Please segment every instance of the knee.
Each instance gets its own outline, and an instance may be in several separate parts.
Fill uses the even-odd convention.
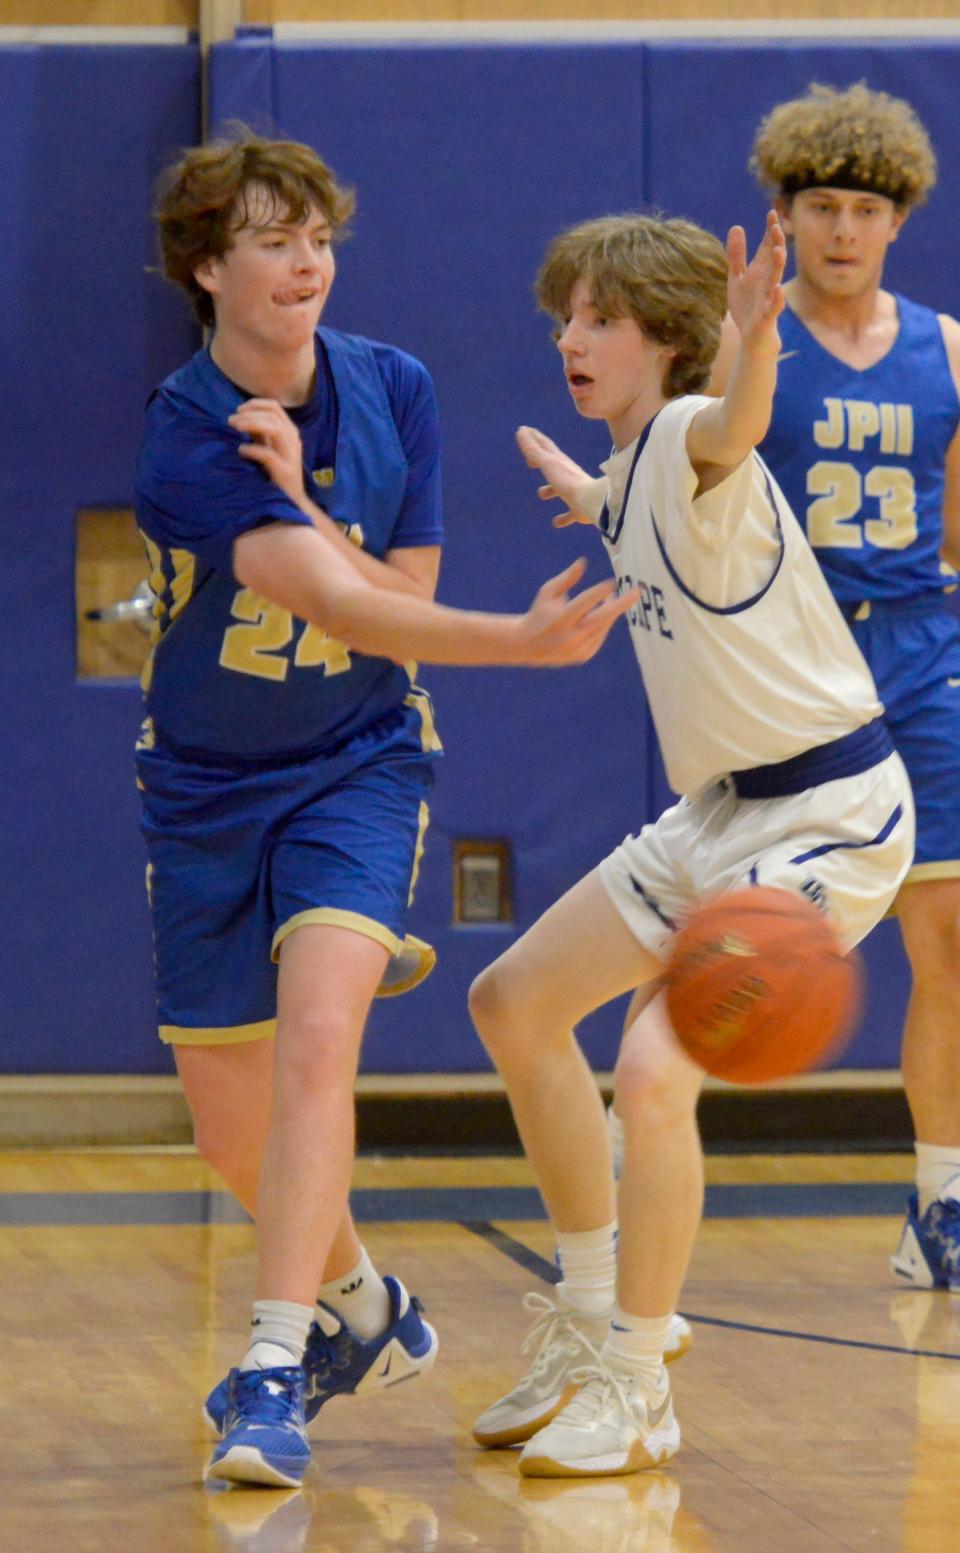
[[[473,982],[468,992],[468,1007],[479,1036],[493,1059],[499,1065],[501,1058],[515,1054],[526,1044],[527,1038],[532,1036],[538,1025],[535,997],[525,978],[512,965],[508,956],[503,956],[479,974]]]
[[[241,1119],[218,1108],[192,1112],[194,1143],[203,1161],[234,1189],[238,1181],[243,1181],[252,1173],[254,1181],[263,1151],[265,1139],[256,1117],[248,1113]]]
[[[329,1094],[339,1088],[352,1091],[356,1075],[362,1030],[354,1027],[353,1021],[335,1009],[320,1010],[278,1020],[274,1069],[274,1089],[282,1104],[282,1095],[306,1096],[319,1093]]]
[[[960,897],[952,890],[936,907],[916,916],[920,919],[904,922],[904,937],[914,983],[928,986],[955,985],[960,977]]]
[[[626,1131],[637,1128],[648,1134],[666,1128],[673,1129],[695,1117],[699,1084],[692,1082],[692,1075],[673,1064],[658,1060],[657,1055],[640,1048],[622,1051],[615,1073],[615,1107]]]
[[[471,1018],[483,1042],[488,1048],[497,1041],[497,1035],[505,1026],[510,1018],[511,1000],[508,988],[509,977],[503,973],[501,961],[496,961],[481,972],[471,984],[468,993],[468,1007]]]

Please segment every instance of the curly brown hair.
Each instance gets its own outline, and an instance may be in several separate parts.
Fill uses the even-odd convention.
[[[670,398],[705,387],[719,345],[721,324],[726,310],[727,260],[724,248],[716,237],[684,219],[630,213],[602,217],[570,228],[553,239],[533,287],[539,307],[558,320],[566,314],[574,286],[583,276],[589,279],[592,304],[609,317],[632,317],[648,338],[675,351],[664,378],[663,391]]]
[[[760,122],[749,164],[761,184],[789,198],[803,188],[822,186],[859,189],[889,197],[900,208],[906,209],[923,204],[937,179],[937,163],[927,132],[909,103],[881,91],[873,91],[862,81],[841,89],[813,82],[805,96],[778,105]]]
[[[158,180],[155,213],[164,274],[187,292],[198,320],[205,326],[215,322],[212,297],[196,280],[194,271],[206,258],[223,256],[232,245],[233,236],[249,219],[245,194],[253,186],[268,193],[275,213],[294,224],[306,220],[313,205],[328,217],[335,238],[346,236],[346,224],[356,205],[353,191],[339,186],[332,171],[311,147],[298,142],[263,138],[239,123],[226,136],[189,149]]]

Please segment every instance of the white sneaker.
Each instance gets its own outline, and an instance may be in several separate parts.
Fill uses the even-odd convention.
[[[535,1317],[522,1346],[523,1353],[536,1352],[529,1372],[512,1390],[481,1414],[473,1426],[473,1436],[480,1445],[492,1448],[509,1446],[525,1442],[552,1419],[575,1395],[579,1385],[570,1378],[574,1372],[597,1360],[609,1328],[609,1313],[593,1317],[576,1311],[539,1293],[528,1293],[523,1300],[523,1307]]]
[[[680,1445],[680,1432],[674,1416],[668,1377],[662,1372],[662,1388],[655,1392],[599,1360],[576,1375],[582,1387],[575,1398],[526,1444],[519,1461],[521,1474],[531,1477],[594,1477],[626,1474],[661,1465],[675,1454]]]
[[[663,1363],[670,1364],[681,1358],[686,1353],[693,1343],[693,1332],[689,1322],[676,1311],[671,1317],[667,1338],[663,1354]]]

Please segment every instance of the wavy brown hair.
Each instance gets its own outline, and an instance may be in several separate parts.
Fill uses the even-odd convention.
[[[228,136],[188,149],[158,180],[155,212],[164,274],[187,292],[198,320],[205,326],[214,323],[213,298],[196,280],[194,271],[206,258],[223,256],[231,247],[234,234],[248,222],[247,192],[253,187],[268,194],[274,216],[296,223],[306,220],[312,206],[318,207],[329,220],[334,236],[342,237],[355,206],[353,191],[339,186],[332,171],[310,146],[297,142],[264,138],[237,124]]]
[[[726,310],[727,260],[724,248],[716,237],[684,219],[627,213],[602,217],[568,229],[553,240],[534,284],[539,307],[560,321],[568,314],[571,293],[579,279],[588,278],[592,303],[608,317],[632,317],[648,338],[675,351],[662,384],[667,398],[698,391],[706,385],[719,344],[721,324]]]
[[[760,122],[749,166],[762,185],[789,197],[803,188],[819,186],[857,188],[887,196],[904,210],[924,203],[937,178],[937,162],[925,128],[909,104],[886,93],[872,90],[862,81],[840,89],[814,82],[805,96],[778,105]]]

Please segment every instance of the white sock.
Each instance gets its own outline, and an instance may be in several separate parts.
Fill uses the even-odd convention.
[[[246,1370],[296,1365],[301,1363],[309,1329],[314,1314],[313,1307],[285,1301],[262,1300],[254,1302],[250,1344],[239,1368]]]
[[[603,1227],[589,1232],[557,1233],[557,1257],[562,1277],[559,1288],[566,1303],[585,1314],[596,1315],[604,1314],[612,1309],[615,1300],[616,1270],[617,1222],[613,1222]]]
[[[390,1294],[364,1248],[359,1263],[349,1273],[321,1285],[318,1294],[318,1300],[332,1309],[361,1339],[368,1340],[383,1333],[390,1323],[391,1313]]]
[[[916,1183],[918,1192],[919,1210],[921,1217],[938,1197],[942,1196],[950,1183],[954,1182],[953,1188],[947,1195],[960,1199],[960,1147],[938,1146],[917,1142],[915,1146],[916,1160]]]
[[[603,1356],[617,1372],[628,1376],[659,1392],[665,1385],[663,1354],[672,1317],[671,1313],[655,1318],[640,1317],[626,1313],[618,1303],[615,1308],[609,1333],[603,1348]]]

